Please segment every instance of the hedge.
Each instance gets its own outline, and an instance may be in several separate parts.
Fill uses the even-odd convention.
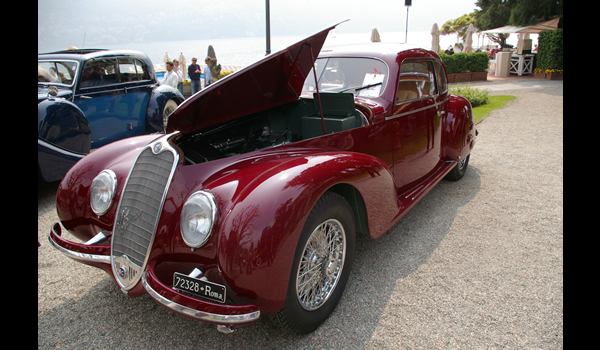
[[[539,33],[538,42],[539,42],[538,49],[538,54],[536,58],[536,68],[539,68],[543,70],[563,70],[563,29],[556,29],[558,30],[544,31]]]
[[[456,73],[475,72],[482,72],[487,70],[489,65],[489,55],[485,52],[480,52],[476,53],[457,53],[452,55],[448,55],[444,53],[439,53],[440,58],[443,60],[448,74]]]

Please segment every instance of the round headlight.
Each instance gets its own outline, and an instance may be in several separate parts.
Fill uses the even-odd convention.
[[[94,213],[98,215],[102,215],[108,211],[112,204],[115,191],[116,190],[117,180],[116,174],[110,170],[103,170],[93,180],[91,188],[91,207]]]
[[[187,245],[193,248],[199,247],[206,243],[210,235],[217,216],[217,209],[215,200],[212,194],[202,191],[198,191],[190,196],[184,205],[181,214],[181,219],[180,224],[182,237]]]

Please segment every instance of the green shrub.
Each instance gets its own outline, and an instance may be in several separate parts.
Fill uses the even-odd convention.
[[[470,87],[469,85],[463,86],[459,85],[459,86],[450,87],[449,91],[451,94],[458,95],[464,97],[471,103],[472,107],[475,107],[483,105],[489,102],[490,99],[488,94],[492,90],[488,89],[481,89]]]
[[[447,55],[443,53],[438,54],[444,63],[448,74],[470,72],[485,72],[489,65],[489,55],[483,51],[478,53],[459,53],[451,55]]]
[[[536,58],[536,68],[543,71],[546,70],[563,70],[563,29],[558,29],[556,30],[540,32],[538,39],[539,44],[538,47],[538,54]]]

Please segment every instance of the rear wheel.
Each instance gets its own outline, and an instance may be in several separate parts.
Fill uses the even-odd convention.
[[[470,153],[467,157],[462,159],[458,161],[457,165],[447,174],[445,178],[452,181],[457,181],[461,179],[465,174],[468,168],[469,161],[470,157]]]
[[[287,331],[301,334],[311,332],[320,326],[334,310],[344,291],[350,272],[354,255],[355,237],[355,229],[352,210],[346,200],[338,194],[327,192],[319,200],[310,213],[299,240],[295,254],[285,303],[283,308],[274,316]]]

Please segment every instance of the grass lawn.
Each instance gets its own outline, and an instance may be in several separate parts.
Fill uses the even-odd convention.
[[[484,118],[492,111],[496,109],[500,108],[510,101],[516,99],[516,96],[500,95],[494,96],[489,96],[490,102],[481,106],[473,108],[474,118],[476,124]]]

